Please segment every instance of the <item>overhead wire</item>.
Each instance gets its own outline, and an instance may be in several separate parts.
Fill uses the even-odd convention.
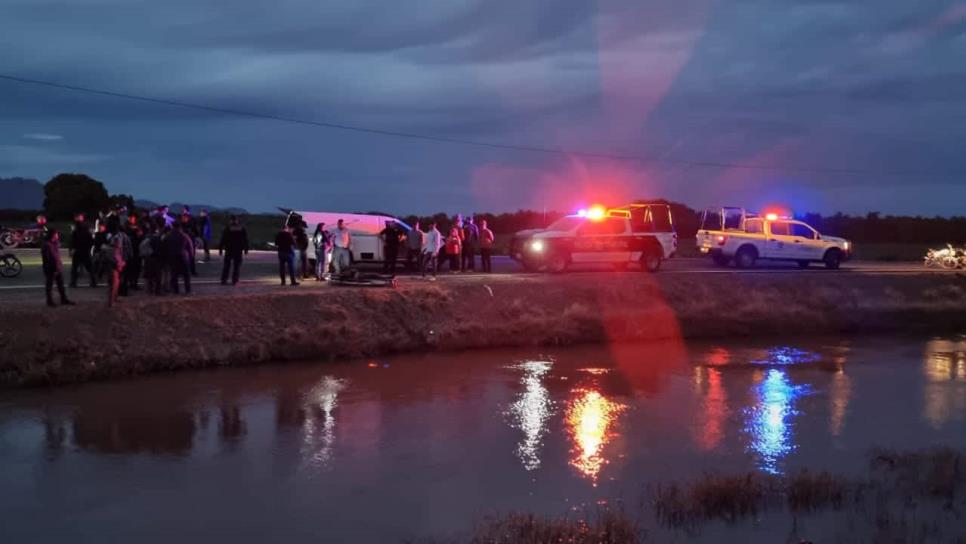
[[[879,171],[859,168],[811,167],[788,165],[770,165],[672,158],[667,155],[655,157],[590,151],[574,149],[494,142],[376,128],[350,124],[338,123],[236,109],[135,94],[84,86],[73,85],[0,73],[0,80],[102,96],[229,115],[267,120],[389,137],[418,140],[430,142],[526,152],[643,163],[655,163],[704,168],[737,169],[835,175],[870,175],[891,176],[928,175],[924,172]]]

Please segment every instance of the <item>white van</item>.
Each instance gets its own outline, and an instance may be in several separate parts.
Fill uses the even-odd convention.
[[[331,233],[336,230],[338,220],[342,218],[344,226],[349,230],[352,239],[351,248],[352,263],[381,262],[385,260],[382,241],[379,237],[379,233],[386,227],[386,221],[391,221],[405,233],[409,233],[413,228],[396,217],[381,215],[375,215],[329,212],[305,211],[288,211],[285,224],[293,227],[299,220],[304,221],[310,241],[310,256],[315,252],[310,240],[318,223],[325,223],[324,229]],[[400,251],[398,258],[405,259],[405,251]]]

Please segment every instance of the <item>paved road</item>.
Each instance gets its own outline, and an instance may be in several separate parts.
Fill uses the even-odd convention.
[[[817,263],[807,270],[801,270],[793,263],[765,264],[751,270],[739,270],[733,267],[721,268],[711,263],[710,259],[687,258],[667,260],[659,273],[667,275],[689,274],[910,274],[946,273],[942,271],[927,269],[919,262],[906,262],[888,263],[856,261],[845,263],[839,271],[829,271]],[[16,278],[0,278],[0,299],[4,298],[4,293],[33,289],[42,289],[43,277],[40,267],[39,250],[21,249],[14,252],[24,263],[24,272]],[[245,285],[258,284],[270,285],[278,282],[276,256],[272,252],[252,251],[245,262],[242,274]],[[222,263],[213,255],[212,263],[198,263],[199,276],[195,281],[198,285],[217,285]],[[522,267],[509,258],[497,256],[493,260],[494,276],[514,274],[526,274]],[[595,273],[611,270],[610,265],[572,265],[568,274]],[[451,275],[445,272],[440,274],[443,281],[458,277],[477,277],[483,274]],[[65,268],[69,270],[70,260],[65,253],[64,260]]]

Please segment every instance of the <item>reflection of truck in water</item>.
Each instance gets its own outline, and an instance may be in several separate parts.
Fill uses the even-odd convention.
[[[738,268],[752,268],[758,260],[790,261],[797,263],[800,268],[807,268],[811,262],[823,262],[828,269],[838,269],[842,261],[850,259],[853,249],[852,244],[845,239],[823,235],[806,223],[774,214],[758,215],[737,207],[707,208],[702,214],[700,226],[696,236],[697,247],[703,253],[709,254],[717,265],[727,266],[732,260]]]
[[[292,211],[284,210],[288,212],[284,224],[293,227],[304,221],[307,233],[310,238],[310,245],[309,254],[314,257],[314,249],[311,243],[311,238],[318,224],[324,222],[324,230],[331,233],[336,229],[338,220],[342,218],[344,226],[349,230],[352,239],[351,250],[351,259],[354,264],[367,262],[380,263],[384,261],[383,244],[379,235],[386,225],[386,221],[392,221],[403,233],[407,233],[413,228],[401,220],[392,216],[330,212],[302,211]],[[400,257],[404,257],[405,253],[400,251]]]

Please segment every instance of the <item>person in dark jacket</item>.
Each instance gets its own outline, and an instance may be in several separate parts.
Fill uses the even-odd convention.
[[[385,227],[379,234],[383,244],[383,254],[384,260],[383,269],[383,273],[395,276],[395,272],[397,263],[399,243],[403,233],[396,225],[394,221],[386,220]]]
[[[194,248],[193,244],[185,232],[183,223],[179,222],[174,224],[174,229],[166,235],[163,241],[163,250],[170,272],[170,283],[171,291],[175,294],[179,293],[178,277],[184,277],[185,294],[191,294],[190,262],[193,256]]]
[[[197,242],[199,235],[197,224],[190,212],[190,208],[185,206],[180,218],[180,222],[182,226],[182,230],[190,242],[192,247],[189,262],[189,269],[192,276],[198,276],[196,265],[196,258]]]
[[[300,284],[296,281],[295,268],[295,247],[296,243],[291,231],[288,226],[284,226],[276,235],[275,240],[279,264],[279,273],[281,281],[281,285],[285,285],[286,274],[285,270],[287,266],[292,286]]]
[[[475,255],[479,240],[479,231],[474,223],[472,215],[465,220],[462,229],[462,241],[461,270],[466,271],[475,271]]]
[[[63,278],[63,267],[60,255],[60,237],[58,231],[49,229],[45,235],[41,250],[43,272],[45,276],[45,286],[47,305],[53,307],[55,304],[52,295],[52,287],[56,283],[59,294],[61,305],[73,305],[74,303],[67,298]]]
[[[241,224],[237,216],[233,215],[230,218],[229,224],[224,230],[222,234],[219,246],[219,257],[224,253],[224,258],[221,279],[221,284],[226,286],[230,268],[232,275],[232,286],[236,285],[239,280],[240,268],[242,261],[242,254],[247,255],[249,250],[249,243],[247,231]]]
[[[128,221],[124,231],[129,240],[131,250],[131,254],[126,267],[123,272],[124,276],[123,280],[128,289],[139,290],[139,282],[142,271],[142,264],[140,252],[140,246],[145,236],[145,234],[138,222],[136,215],[132,214],[128,216]]]
[[[308,278],[308,253],[309,241],[306,228],[308,226],[302,222],[293,228],[293,234],[298,252],[299,270],[300,275],[303,280]]]
[[[211,261],[210,250],[210,242],[212,235],[212,226],[210,217],[207,209],[202,209],[197,222],[200,238],[202,242],[204,254],[204,260],[206,263]]]
[[[85,269],[89,277],[90,287],[97,287],[96,276],[94,271],[91,252],[94,245],[94,239],[92,233],[87,225],[83,214],[78,214],[75,218],[75,223],[71,237],[71,250],[70,248],[71,262],[70,287],[76,288],[80,268]]]

